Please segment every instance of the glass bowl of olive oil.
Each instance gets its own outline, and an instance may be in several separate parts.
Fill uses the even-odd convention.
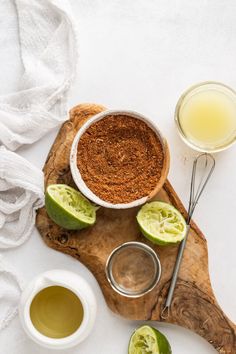
[[[226,85],[216,82],[203,82],[192,87],[182,94],[177,104],[175,112],[175,121],[180,135],[184,142],[192,148],[199,151],[212,153],[224,150],[233,144],[236,140],[236,92]]]

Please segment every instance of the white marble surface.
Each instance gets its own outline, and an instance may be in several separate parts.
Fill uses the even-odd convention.
[[[188,199],[188,189],[192,159],[196,154],[185,146],[177,135],[173,121],[173,114],[176,102],[182,91],[194,83],[207,80],[218,80],[236,88],[235,64],[236,60],[236,2],[232,0],[166,0],[71,0],[78,26],[80,43],[80,55],[78,79],[72,91],[70,102],[70,106],[83,102],[97,102],[112,108],[134,109],[152,118],[158,125],[169,141],[171,153],[171,166],[169,178],[181,198],[186,206]],[[195,220],[207,237],[209,252],[209,262],[212,284],[219,303],[230,318],[236,320],[235,292],[236,288],[235,276],[236,266],[235,256],[236,170],[235,157],[236,145],[228,151],[216,155],[216,171],[196,211]],[[66,354],[126,354],[129,336],[138,323],[124,320],[112,314],[106,306],[98,285],[92,275],[83,265],[69,257],[47,248],[35,229],[30,240],[20,248],[4,252],[4,257],[16,267],[25,284],[34,276],[46,270],[60,267],[72,270],[84,276],[90,283],[98,299],[98,315],[93,334],[74,350],[62,351]],[[175,354],[210,354],[216,352],[205,340],[187,330],[171,325],[155,323],[157,327],[167,335]],[[0,334],[0,354],[49,354],[53,352],[39,347],[26,338],[16,318],[7,329]],[[0,43],[1,52],[0,91],[4,93],[11,91],[21,70],[18,53],[13,53],[12,63],[4,59],[4,47],[8,43]],[[39,167],[43,166],[50,146],[56,134],[55,130],[34,145],[20,149],[19,153]],[[6,77],[4,69],[8,65],[12,65],[12,77]]]

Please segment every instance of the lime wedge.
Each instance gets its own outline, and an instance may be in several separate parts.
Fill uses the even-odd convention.
[[[168,341],[164,335],[160,332],[154,328],[147,325],[145,325],[135,330],[135,331],[132,335],[129,343],[128,354],[170,354],[172,353],[170,345]]]
[[[141,208],[137,215],[137,220],[141,230],[144,236],[154,243],[161,245],[165,245],[178,243],[185,237],[186,231],[186,224],[185,220],[180,212],[170,204],[158,201],[154,201],[146,204]]]
[[[96,207],[89,202],[80,192],[64,184],[56,184],[48,186],[45,195],[45,206],[48,214],[51,219],[57,224],[62,227],[66,229],[73,230],[82,229],[86,227],[90,226],[94,224],[96,220]]]

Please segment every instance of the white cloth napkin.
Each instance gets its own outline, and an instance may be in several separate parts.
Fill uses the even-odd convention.
[[[3,145],[0,149],[0,249],[12,248],[20,245],[28,239],[34,226],[36,210],[44,205],[44,183],[43,172],[34,166],[29,162],[14,152],[7,150]]]
[[[23,69],[16,91],[0,97],[0,142],[13,151],[23,144],[30,144],[38,140],[51,129],[67,119],[66,103],[68,91],[75,75],[77,62],[77,45],[76,34],[70,8],[69,0],[5,0],[0,2],[0,12],[2,20],[0,24],[0,37],[1,49],[4,53],[4,57],[9,54],[9,62],[12,62],[12,54],[17,47],[20,53]],[[18,31],[18,42],[14,41],[13,31]],[[9,74],[13,68],[9,64]],[[5,53],[7,47],[9,52]]]
[[[0,258],[0,285],[1,283],[0,290],[0,331],[8,326],[8,325],[17,313],[18,305],[21,293],[21,285],[16,275],[14,270]]]

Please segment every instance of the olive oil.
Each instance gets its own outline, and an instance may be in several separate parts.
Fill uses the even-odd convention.
[[[217,151],[230,145],[236,138],[236,100],[234,92],[220,84],[203,84],[189,92],[180,100],[180,104],[178,110],[178,124],[182,135],[189,143],[203,151]]]
[[[60,286],[50,286],[40,291],[34,298],[30,307],[30,318],[35,328],[42,334],[51,338],[64,338],[74,333],[80,326],[83,320],[84,312],[82,304],[80,300],[76,294],[67,288]]]

